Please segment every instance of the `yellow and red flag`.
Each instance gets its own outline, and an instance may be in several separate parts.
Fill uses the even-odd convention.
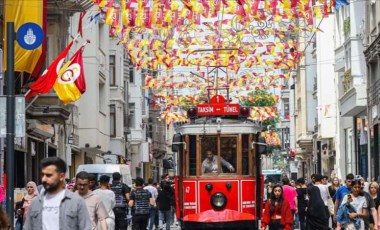
[[[73,44],[72,40],[69,44],[59,55],[37,80],[31,85],[29,90],[30,90],[26,97],[28,99],[37,94],[42,94],[47,93],[50,91],[54,84],[57,78],[60,69],[70,49]]]
[[[5,0],[5,22],[14,22],[15,32],[23,24],[28,22],[32,22],[38,24],[43,30],[46,35],[46,16],[47,18],[46,0]],[[46,41],[45,38],[43,44],[36,49],[32,50],[26,50],[22,48],[15,41],[15,54],[14,58],[15,64],[15,71],[22,72],[26,72],[34,76],[38,76],[42,67],[43,66],[46,54]],[[4,63],[4,71],[6,68],[7,62],[6,64],[7,59],[3,57]],[[4,57],[6,57],[7,50],[5,45],[4,50]],[[6,25],[5,27],[4,34],[6,34]]]
[[[86,90],[86,85],[83,67],[83,60],[82,56],[83,50],[85,45],[84,45],[78,49],[78,50],[70,59],[60,70],[54,86],[53,86],[56,93],[60,99],[65,105],[71,102],[78,100],[81,96]]]

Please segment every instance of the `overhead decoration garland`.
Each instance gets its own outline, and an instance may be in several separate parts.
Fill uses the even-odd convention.
[[[154,70],[160,69],[158,76],[151,74],[145,75],[145,87],[160,91],[155,97],[161,99],[154,105],[159,105],[165,112],[164,120],[174,116],[174,121],[183,120],[178,112],[170,115],[170,110],[175,106],[181,107],[184,101],[198,103],[194,98],[183,99],[178,96],[168,95],[168,90],[188,88],[203,92],[208,88],[216,87],[228,87],[232,91],[241,92],[241,90],[267,90],[273,88],[284,88],[290,72],[296,68],[299,61],[304,55],[303,50],[298,49],[301,45],[298,41],[299,36],[305,36],[304,42],[310,42],[307,38],[320,29],[314,27],[313,18],[319,19],[330,14],[333,7],[334,1],[326,0],[319,0],[313,5],[314,1],[308,0],[155,0],[124,0],[120,1],[108,0],[94,0],[100,10],[99,14],[110,27],[110,35],[119,41],[126,49],[135,69]],[[169,72],[175,68],[195,67],[198,73],[208,73],[208,67],[223,66],[227,70],[224,76],[216,76],[212,82],[207,78],[198,78],[188,73],[174,74]],[[275,109],[253,108],[252,112],[261,116],[266,113],[268,118],[274,117]],[[257,117],[252,120],[262,119]]]

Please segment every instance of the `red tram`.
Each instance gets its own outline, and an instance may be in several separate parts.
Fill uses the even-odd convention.
[[[187,229],[258,229],[258,222],[261,212],[263,197],[263,180],[261,170],[261,154],[265,153],[265,140],[259,135],[261,129],[258,124],[247,119],[250,110],[237,104],[228,103],[222,95],[216,95],[206,104],[202,104],[188,110],[188,116],[192,122],[178,126],[174,135],[172,147],[173,152],[178,152],[178,175],[175,179],[177,218],[182,221],[182,228]]]

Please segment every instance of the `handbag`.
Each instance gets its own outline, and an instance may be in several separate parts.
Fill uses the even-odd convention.
[[[327,200],[328,208],[330,215],[334,215],[334,206],[335,206],[333,201],[331,197],[330,196]]]

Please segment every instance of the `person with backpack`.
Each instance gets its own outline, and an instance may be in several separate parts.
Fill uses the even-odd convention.
[[[158,207],[159,213],[159,229],[161,230],[163,229],[164,221],[166,221],[166,230],[170,230],[171,220],[173,219],[172,216],[172,207],[175,205],[174,200],[174,192],[169,182],[165,183],[162,183],[162,189],[159,190],[157,200]]]
[[[115,206],[113,210],[115,215],[115,230],[122,230],[127,229],[128,225],[128,221],[127,217],[128,211],[128,203],[130,191],[130,188],[125,184],[121,182],[121,174],[118,172],[114,172],[112,176],[113,178],[112,184],[111,184],[110,188],[115,194]]]
[[[147,228],[148,221],[150,216],[150,212],[151,206],[155,206],[155,202],[153,198],[151,193],[143,188],[144,182],[144,181],[141,177],[137,177],[135,180],[135,184],[136,188],[135,190],[131,192],[129,203],[129,207],[133,207],[132,220],[132,230],[146,230]]]

